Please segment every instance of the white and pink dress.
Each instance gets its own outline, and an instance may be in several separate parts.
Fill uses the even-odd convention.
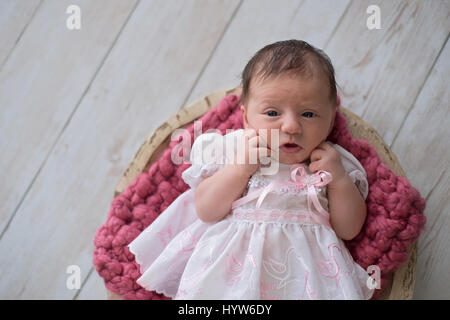
[[[195,140],[190,156],[192,166],[183,172],[182,177],[191,188],[179,196],[157,219],[129,244],[129,249],[135,256],[142,275],[136,282],[149,291],[155,291],[176,299],[370,299],[374,291],[367,286],[369,274],[354,261],[342,240],[338,238],[330,225],[327,210],[326,185],[332,177],[326,172],[311,174],[305,164],[291,165],[279,163],[279,171],[273,175],[263,175],[260,169],[249,180],[245,196],[234,202],[232,211],[218,223],[205,223],[198,219],[194,202],[194,189],[204,179],[212,175],[230,161],[224,152],[223,158],[215,156],[205,157],[214,160],[207,163],[198,160],[203,158],[199,153],[213,153],[217,146],[226,146],[226,139],[237,139],[244,131],[240,129],[222,136],[216,133],[204,133]],[[340,152],[343,165],[363,196],[367,197],[368,189],[365,171],[355,157],[338,145],[332,145]]]

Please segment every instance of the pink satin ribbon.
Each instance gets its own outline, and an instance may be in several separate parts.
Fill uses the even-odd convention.
[[[325,186],[332,181],[332,175],[326,171],[319,171],[312,175],[308,175],[302,164],[296,164],[291,167],[290,177],[292,181],[288,181],[284,182],[280,181],[273,181],[265,187],[259,190],[253,192],[237,200],[232,203],[232,210],[244,204],[257,198],[256,208],[260,207],[262,202],[267,195],[269,193],[279,188],[287,186],[290,187],[296,187],[300,189],[307,188],[307,197],[308,211],[311,212],[316,221],[323,224],[329,225],[329,214],[321,205],[318,199],[315,187],[321,187]],[[312,205],[317,211],[312,210]]]

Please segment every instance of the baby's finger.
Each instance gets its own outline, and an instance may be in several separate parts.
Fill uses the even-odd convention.
[[[329,142],[325,141],[324,141],[316,148],[318,149],[326,151],[330,150],[330,148],[332,148],[331,144]]]
[[[321,159],[322,159],[324,152],[322,149],[317,149],[313,150],[310,156],[310,161],[312,162],[317,161]]]
[[[314,173],[315,172],[319,171],[321,166],[321,165],[320,161],[315,161],[311,162],[309,166],[309,170]]]
[[[244,137],[247,139],[249,139],[253,137],[257,136],[257,134],[256,130],[252,129],[246,129],[244,132]]]

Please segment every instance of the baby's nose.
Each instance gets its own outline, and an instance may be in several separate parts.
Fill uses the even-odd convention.
[[[284,133],[291,134],[296,134],[301,133],[301,126],[297,118],[292,116],[288,116],[284,119],[281,129]]]

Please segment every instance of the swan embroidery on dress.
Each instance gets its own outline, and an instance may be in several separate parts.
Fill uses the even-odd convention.
[[[344,258],[342,250],[337,243],[333,243],[328,246],[328,260],[324,260],[320,261],[317,265],[319,273],[323,276],[330,279],[335,279],[336,283],[336,287],[342,288],[341,282],[342,276],[346,275],[350,275],[351,273],[347,271],[343,271],[341,267],[338,262],[336,255],[337,252],[343,258]],[[342,290],[345,298],[347,298],[345,295],[345,290]]]
[[[181,236],[180,240],[179,241],[179,248],[181,253],[188,253],[193,251],[200,237],[194,237],[189,230],[185,230]]]
[[[176,299],[181,299],[186,296],[188,292],[190,292],[195,291],[198,295],[202,292],[198,285],[199,280],[201,279],[204,273],[213,263],[212,259],[208,259],[202,266],[198,271],[188,276],[183,276],[180,283],[179,289],[176,296]]]
[[[262,281],[260,283],[260,298],[264,300],[281,300],[281,298],[280,296],[276,294],[277,289],[275,284],[271,283],[267,283]]]
[[[292,292],[297,292],[299,300],[305,300],[305,293],[309,299],[312,300],[318,299],[318,294],[310,288],[310,280],[308,268],[304,264],[302,258],[295,253],[294,247],[290,247],[286,252],[284,259],[280,262],[270,258],[264,261],[263,262],[264,269],[269,276],[277,281],[274,283],[265,283],[261,282],[261,299],[276,299],[280,296],[276,295],[282,290],[283,291],[282,296],[287,296],[287,291]],[[295,259],[304,265],[305,274],[304,274],[303,278],[298,274],[294,274],[292,271],[292,267],[295,263],[290,259]]]
[[[236,283],[240,281],[242,274],[244,263],[240,261],[232,254],[228,253],[226,257],[226,283],[228,286],[232,286],[236,284]]]
[[[189,274],[185,271],[185,272],[180,282],[179,288],[175,299],[184,299],[188,293],[191,294],[195,291],[195,294],[200,294],[203,292],[201,288],[198,288],[198,283],[201,279],[203,275],[214,262],[213,254],[213,250],[216,246],[216,240],[209,242],[203,242],[197,240],[195,247],[202,252],[208,252],[207,257],[205,262],[200,262],[201,268],[196,272]]]
[[[296,259],[303,263],[302,259],[294,252],[294,247],[289,247],[282,262],[278,261],[271,258],[269,258],[263,261],[263,266],[267,274],[279,282],[276,287],[278,289],[285,288],[289,283],[294,282],[298,282],[292,274],[292,263],[291,259],[295,258]]]
[[[249,244],[245,255],[240,260],[237,256],[239,255],[239,251],[236,251],[226,254],[224,279],[226,285],[232,288],[239,287],[242,289],[245,287],[244,291],[247,292],[248,296],[253,296],[257,295],[257,291],[259,284],[259,280],[254,274],[259,270],[257,262],[254,254],[255,250],[253,244]],[[221,252],[225,251],[224,247]],[[242,278],[245,280],[241,282]],[[241,252],[240,256],[242,256]]]
[[[165,248],[172,239],[172,230],[170,225],[169,225],[157,233],[159,239],[162,243]],[[151,229],[146,229],[149,230]]]
[[[307,270],[306,273],[304,280],[304,288],[302,294],[299,298],[298,300],[304,300],[305,293],[307,294],[309,299],[312,300],[317,300],[318,298],[318,294],[310,288],[309,283],[309,274],[310,274]]]
[[[339,275],[340,271],[340,267],[338,263],[334,254],[333,249],[337,249],[341,254],[343,252],[342,251],[337,244],[333,243],[328,246],[328,253],[329,259],[327,260],[323,260],[318,263],[318,269],[320,273],[324,276],[328,278],[332,278],[337,279]]]
[[[257,266],[253,254],[250,253],[245,256],[244,261],[240,261],[240,260],[236,258],[234,254],[227,253],[226,258],[226,268],[225,272],[226,276],[226,284],[229,286],[233,286],[237,284],[241,279],[243,275],[244,266],[246,261],[250,262],[251,268],[251,273],[253,273],[253,270],[257,268]]]

